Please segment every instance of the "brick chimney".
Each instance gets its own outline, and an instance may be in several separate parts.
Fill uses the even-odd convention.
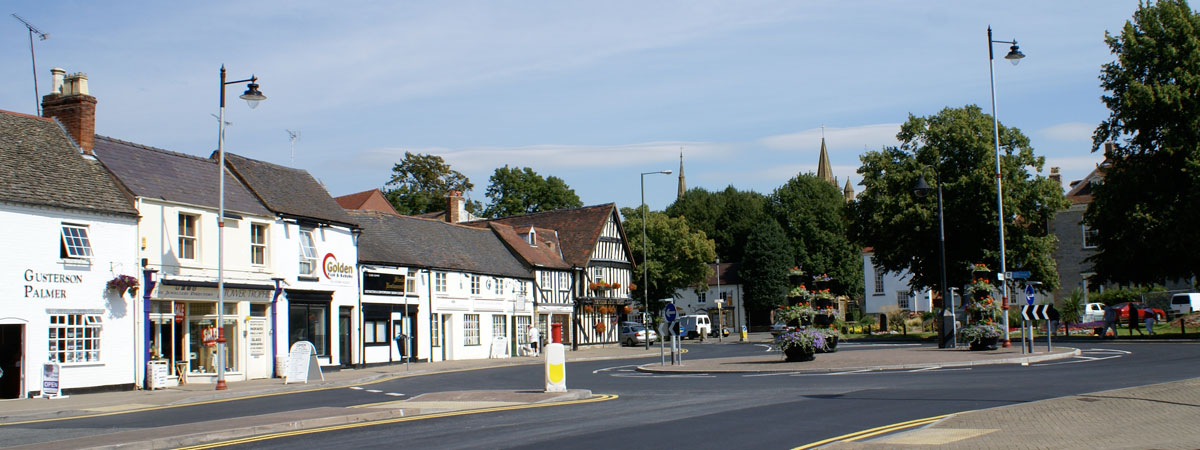
[[[1059,167],[1051,167],[1050,174],[1048,178],[1054,181],[1062,187],[1062,182],[1061,178],[1060,169]]]
[[[88,83],[87,75],[83,73],[78,73],[66,75],[64,70],[60,68],[51,69],[53,81],[51,93],[44,96],[42,100],[43,117],[55,117],[62,124],[84,153],[92,155],[95,133],[95,115],[97,99],[88,93]]]
[[[447,200],[446,219],[448,223],[457,223],[463,220],[462,219],[464,208],[464,200],[462,191],[452,190],[447,192]]]

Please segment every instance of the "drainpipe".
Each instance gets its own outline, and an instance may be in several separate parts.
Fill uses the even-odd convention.
[[[281,376],[277,371],[278,367],[276,360],[278,351],[278,340],[277,331],[279,327],[277,320],[277,301],[283,291],[282,284],[283,278],[272,278],[275,284],[275,287],[271,302],[270,312],[271,332],[271,370],[273,378]]]

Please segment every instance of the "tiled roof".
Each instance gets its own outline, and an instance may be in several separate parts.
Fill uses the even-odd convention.
[[[517,230],[510,226],[494,222],[487,225],[497,234],[508,247],[527,263],[533,266],[550,269],[570,269],[571,265],[563,260],[556,234],[553,230],[536,230],[536,245],[531,245],[522,237],[529,232],[529,228]]]
[[[178,153],[97,135],[95,142],[95,152],[97,157],[135,196],[160,199],[168,201],[218,209],[219,186],[215,176],[218,169],[216,161],[196,156]],[[225,208],[229,211],[261,216],[272,215],[229,171],[225,169]]]
[[[1107,160],[1102,162],[1085,177],[1071,184],[1071,188],[1065,196],[1073,204],[1087,204],[1092,201],[1094,190],[1093,182],[1103,180],[1104,175],[1108,167],[1109,163]]]
[[[352,218],[333,199],[323,186],[305,170],[290,168],[243,157],[225,152],[226,161],[233,171],[270,211],[286,215],[352,226],[356,225]]]
[[[466,223],[473,226],[483,226],[490,222],[505,224],[517,228],[533,226],[538,228],[556,230],[564,260],[574,266],[583,267],[587,266],[592,252],[601,235],[606,221],[615,214],[616,208],[614,203],[567,209],[563,209]],[[620,227],[619,218],[614,219]],[[628,242],[624,246],[628,250]]]
[[[137,216],[130,197],[123,192],[117,183],[102,165],[82,155],[62,127],[55,120],[0,110],[0,200],[28,204]]]
[[[438,221],[395,215],[373,211],[347,211],[351,218],[360,224],[362,231],[358,246],[360,263],[389,264],[456,270],[467,272],[530,279],[533,275],[490,229],[450,224]]]
[[[741,282],[738,272],[741,265],[740,263],[721,263],[719,270],[720,276],[719,280],[721,285],[725,285],[740,284]],[[718,279],[717,275],[718,269],[716,264],[709,264],[709,268],[714,271],[712,275],[708,277],[707,283],[711,286],[717,285]]]
[[[365,191],[333,198],[343,209],[350,210],[376,211],[393,214],[398,214],[398,213],[380,190],[378,188]]]

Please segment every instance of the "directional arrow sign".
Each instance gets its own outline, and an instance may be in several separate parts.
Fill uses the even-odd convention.
[[[677,318],[677,309],[673,303],[668,303],[665,308],[665,318],[667,322],[674,322]]]
[[[1059,315],[1056,309],[1054,309],[1052,305],[1045,304],[1041,305],[1023,305],[1021,309],[1021,315],[1024,320],[1057,320]]]
[[[1033,305],[1034,301],[1034,289],[1032,285],[1027,285],[1025,288],[1026,300],[1028,305]]]

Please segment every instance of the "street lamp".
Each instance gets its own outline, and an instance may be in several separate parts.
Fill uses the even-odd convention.
[[[938,348],[955,348],[956,344],[953,332],[947,333],[948,323],[953,330],[954,314],[952,309],[948,310],[946,306],[950,298],[947,292],[947,278],[945,250],[944,219],[940,175],[935,168],[935,181],[937,185],[937,198],[938,220],[941,290],[942,297],[941,322],[938,332]],[[913,189],[914,194],[921,198],[925,198],[932,189],[926,182],[922,173]]]
[[[646,236],[646,222],[647,212],[644,191],[644,176],[650,174],[672,174],[671,169],[666,170],[641,173],[641,192],[643,255],[643,284],[642,288],[643,294],[643,321],[645,329],[645,347],[648,351],[650,344],[650,326],[648,322],[649,313],[648,292],[649,285],[648,276],[647,258],[649,245]]]
[[[218,304],[217,313],[218,374],[216,386],[216,390],[223,390],[227,389],[225,378],[226,356],[226,341],[223,329],[224,318],[223,240],[225,221],[224,194],[224,180],[225,162],[223,146],[224,137],[225,85],[248,82],[246,91],[239,97],[246,100],[251,109],[256,108],[259,102],[267,98],[258,90],[257,77],[234,81],[226,81],[226,68],[222,65],[220,71],[219,131],[218,152],[219,158],[218,177],[219,181],[218,244]]]
[[[994,77],[994,59],[993,44],[1011,44],[1010,52],[1003,57],[1015,66],[1026,56],[1020,51],[1015,39],[1011,41],[992,40],[992,30],[989,25],[987,30],[989,55],[989,75],[991,91],[994,144],[996,159],[996,175],[998,214],[1000,270],[1002,285],[1002,301],[1004,336],[1002,347],[1011,347],[1008,313],[1008,284],[1006,266],[1006,254],[1004,232],[1004,222],[1001,165],[1001,158],[998,131],[998,121],[996,113],[996,99]]]

